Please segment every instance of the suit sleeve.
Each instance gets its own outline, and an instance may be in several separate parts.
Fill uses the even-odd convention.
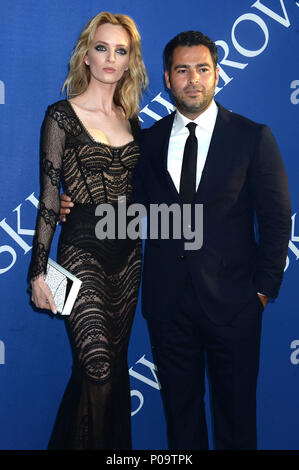
[[[268,126],[263,126],[260,128],[251,167],[250,182],[253,201],[258,223],[258,248],[257,267],[255,275],[255,284],[257,291],[273,298],[277,297],[282,280],[286,260],[291,224],[291,210],[287,176],[277,143]]]

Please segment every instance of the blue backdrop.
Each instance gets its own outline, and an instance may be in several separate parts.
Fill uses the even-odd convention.
[[[1,0],[0,28],[0,135],[1,147],[0,170],[0,289],[0,449],[42,449],[46,447],[60,401],[71,371],[71,353],[63,320],[33,311],[26,290],[26,278],[30,257],[39,188],[39,132],[46,107],[60,98],[60,90],[67,73],[67,66],[76,38],[89,18],[104,10],[125,13],[133,17],[139,27],[142,38],[143,55],[151,82],[141,104],[140,119],[143,127],[148,127],[173,109],[170,97],[163,84],[162,48],[177,32],[189,29],[198,29],[217,41],[221,71],[216,99],[227,108],[270,126],[278,141],[288,174],[292,203],[292,229],[284,280],[278,300],[267,308],[264,314],[258,396],[258,441],[260,449],[298,449],[297,424],[299,417],[299,337],[298,318],[299,226],[298,151],[299,76],[298,44],[299,2],[291,0],[189,0],[185,2],[178,0],[62,0],[13,0]],[[146,327],[138,304],[129,351],[129,362],[131,381],[133,440],[135,449],[166,449],[165,422]],[[50,252],[55,259],[59,227]],[[206,396],[209,417],[209,400]]]

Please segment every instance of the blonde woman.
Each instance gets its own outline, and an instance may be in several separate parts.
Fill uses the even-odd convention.
[[[75,449],[131,449],[129,377],[127,363],[127,352],[130,332],[137,301],[141,270],[141,240],[98,240],[95,235],[95,226],[99,219],[95,217],[95,207],[102,202],[117,206],[118,196],[125,196],[128,204],[132,195],[131,176],[139,156],[139,149],[134,139],[134,128],[138,126],[137,114],[140,95],[147,84],[147,77],[141,54],[140,37],[135,24],[129,16],[102,12],[89,21],[80,36],[71,58],[69,74],[64,85],[68,98],[49,106],[43,123],[42,136],[42,190],[30,271],[33,301],[38,308],[48,308],[55,314],[56,307],[44,277],[51,242],[59,215],[59,194],[62,179],[65,193],[71,197],[74,207],[63,226],[59,241],[58,262],[83,281],[80,292],[67,322],[74,350],[74,369],[58,413],[48,448]]]

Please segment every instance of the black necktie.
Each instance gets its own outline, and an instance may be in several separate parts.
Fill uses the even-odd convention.
[[[198,124],[191,122],[185,126],[189,129],[189,135],[186,141],[184,151],[182,167],[180,183],[180,194],[183,204],[191,204],[194,198],[196,190],[196,178],[197,156],[197,139],[195,133],[195,129]]]

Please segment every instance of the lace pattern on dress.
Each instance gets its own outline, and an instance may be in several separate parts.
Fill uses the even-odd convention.
[[[44,220],[46,224],[51,226],[51,228],[55,230],[56,226],[57,221],[58,223],[59,218],[59,214],[57,213],[52,209],[48,209],[45,205],[43,201],[40,201],[39,206],[40,215]]]
[[[34,254],[31,272],[31,280],[34,280],[38,278],[44,271],[44,267],[47,263],[48,255],[48,253],[43,244],[38,242],[36,239],[33,246],[33,252]]]
[[[82,128],[79,123],[76,119],[72,117],[64,111],[60,110],[58,110],[54,107],[50,107],[48,113],[48,115],[54,119],[57,123],[59,127],[69,134],[73,136],[79,136],[82,132]]]
[[[46,154],[44,152],[43,154],[42,163],[42,167],[45,174],[48,175],[51,181],[52,185],[58,187],[59,189],[61,172],[60,168],[56,169],[55,169],[52,162],[46,158]]]

